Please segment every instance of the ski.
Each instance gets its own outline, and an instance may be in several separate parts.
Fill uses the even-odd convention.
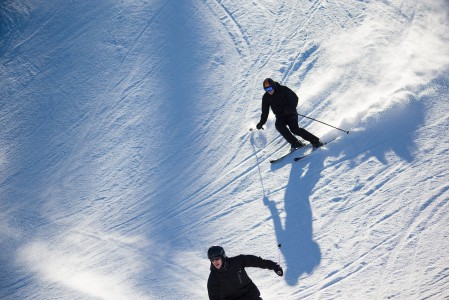
[[[288,156],[289,156],[296,151],[300,149],[302,149],[306,146],[308,145],[304,145],[300,147],[295,149],[284,155],[278,158],[271,160],[270,159],[270,163],[275,163],[280,161]]]
[[[337,138],[333,138],[333,139],[323,143],[324,144],[320,147],[314,148],[313,147],[311,151],[304,154],[300,156],[294,158],[294,161],[298,161],[305,158],[310,155],[316,150],[334,141]]]
[[[305,154],[301,156],[297,157],[294,158],[294,161],[298,161],[312,154],[314,151],[318,149],[319,148],[313,148],[312,151]]]

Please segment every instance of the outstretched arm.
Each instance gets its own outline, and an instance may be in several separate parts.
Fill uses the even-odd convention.
[[[258,267],[258,268],[274,270],[278,276],[283,276],[283,271],[281,267],[276,263],[270,260],[263,259],[259,257],[252,255],[241,255],[242,257],[243,266],[246,267]]]
[[[267,100],[263,96],[262,103],[262,111],[260,120],[259,124],[261,124],[261,126],[265,124],[268,118],[270,106]]]

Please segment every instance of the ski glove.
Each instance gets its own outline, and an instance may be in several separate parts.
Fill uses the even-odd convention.
[[[263,126],[260,122],[256,125],[256,127],[258,130],[263,129],[262,125]]]
[[[282,277],[283,275],[283,270],[277,263],[274,268],[274,270],[277,275]]]

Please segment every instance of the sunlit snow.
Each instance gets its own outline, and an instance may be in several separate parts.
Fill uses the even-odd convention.
[[[286,276],[278,277],[271,270],[247,269],[265,299],[443,299],[449,297],[449,136],[449,2],[445,0],[426,0],[176,1],[39,1],[22,0],[0,2],[0,299],[208,299],[206,286],[210,264],[205,255],[209,245],[223,245],[228,255],[253,254],[282,263]],[[297,163],[290,157],[274,165],[268,162],[290,150],[275,128],[272,113],[264,131],[249,131],[259,121],[263,78],[270,77],[290,87],[299,95],[299,113],[351,132],[348,134],[307,118],[299,118],[300,126],[325,139],[338,138]]]

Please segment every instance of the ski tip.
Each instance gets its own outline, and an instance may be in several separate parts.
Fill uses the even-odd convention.
[[[296,157],[295,156],[294,161],[298,161],[302,159],[308,155],[302,155],[304,156]]]

